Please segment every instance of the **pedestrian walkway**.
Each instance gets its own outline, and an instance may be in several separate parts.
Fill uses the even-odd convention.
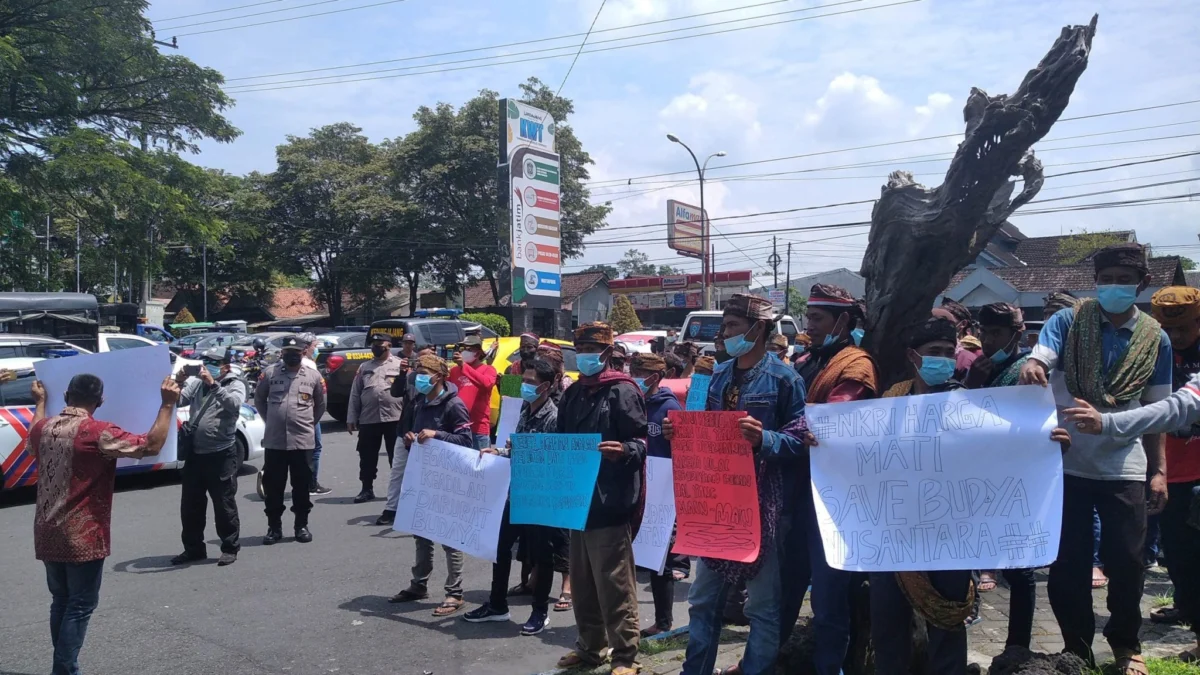
[[[1147,573],[1143,607],[1144,624],[1141,632],[1146,657],[1168,658],[1195,645],[1194,633],[1182,627],[1150,623],[1149,616],[1152,610],[1164,605],[1170,597],[1171,585],[1164,568],[1155,568]],[[969,661],[986,669],[993,658],[1004,650],[1008,622],[1009,592],[1002,579],[997,579],[997,588],[984,594],[981,610],[983,621],[969,628]],[[641,661],[644,675],[675,675],[681,671],[686,638],[686,634],[660,641],[643,640]],[[1046,595],[1046,577],[1044,572],[1038,575],[1038,591],[1032,650],[1040,652],[1057,652],[1062,650],[1063,643]],[[743,650],[747,627],[730,626],[724,630],[717,663],[720,668],[737,663]],[[1112,654],[1101,633],[1108,616],[1105,588],[1093,592],[1097,620],[1096,657],[1099,663],[1111,660]],[[578,670],[569,672],[591,675],[607,674],[608,667],[593,670]],[[812,615],[807,601],[801,615],[801,623]]]

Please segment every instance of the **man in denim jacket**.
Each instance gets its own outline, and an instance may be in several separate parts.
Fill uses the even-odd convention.
[[[725,305],[721,332],[726,350],[733,358],[715,367],[705,410],[713,411],[745,411],[746,415],[738,421],[742,436],[752,445],[757,461],[757,476],[763,539],[758,560],[748,563],[702,558],[689,596],[690,636],[682,671],[684,675],[709,675],[714,672],[723,608],[729,587],[744,580],[748,593],[745,613],[750,622],[750,634],[741,664],[721,672],[754,675],[774,672],[780,633],[781,568],[778,543],[786,536],[796,489],[795,473],[801,462],[807,461],[807,450],[801,438],[806,391],[802,380],[795,371],[766,349],[774,318],[769,302],[759,297],[737,294]],[[675,432],[667,420],[663,427],[664,437],[672,438]]]

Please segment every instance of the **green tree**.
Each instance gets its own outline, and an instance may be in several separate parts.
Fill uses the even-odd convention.
[[[623,295],[615,295],[609,319],[610,325],[616,335],[632,332],[642,329],[642,325],[629,299]]]
[[[655,276],[658,270],[656,266],[649,262],[649,256],[635,249],[628,249],[624,255],[616,264],[616,266],[624,278],[639,276]]]
[[[1191,271],[1196,269],[1197,263],[1193,260],[1187,257],[1181,257],[1180,262],[1181,266],[1184,271]]]
[[[790,288],[785,289],[787,293],[787,314],[798,319],[806,314],[807,308],[807,302],[806,298],[802,297],[798,291]]]
[[[620,278],[620,272],[615,266],[607,264],[594,264],[582,270],[582,273],[588,273],[601,272],[605,274],[609,280],[618,279]]]
[[[1127,241],[1126,237],[1108,232],[1089,232],[1085,230],[1080,233],[1067,236],[1060,239],[1058,249],[1059,263],[1067,265],[1075,264],[1085,260],[1096,252],[1106,247]]]
[[[497,314],[487,313],[465,313],[459,316],[463,320],[478,323],[492,330],[500,337],[506,337],[511,335],[511,327],[509,321],[503,316]]]
[[[419,108],[414,116],[418,128],[403,138],[386,145],[393,191],[417,208],[421,222],[412,228],[422,235],[410,242],[410,250],[419,250],[429,265],[428,269],[448,292],[460,291],[477,271],[488,282],[496,302],[510,291],[499,283],[509,267],[508,241],[499,241],[500,224],[507,221],[497,202],[498,186],[497,158],[500,123],[497,92],[485,90],[456,110],[450,103]],[[569,259],[583,255],[583,238],[604,226],[610,207],[590,204],[586,182],[591,161],[567,121],[574,109],[571,100],[560,97],[534,77],[521,86],[523,101],[551,113],[556,121],[556,149],[560,156],[560,226],[562,258]]]
[[[172,323],[175,324],[182,324],[195,323],[196,319],[195,318],[186,306],[177,312]]]
[[[657,276],[668,276],[685,274],[684,270],[668,265],[659,265],[657,272]]]

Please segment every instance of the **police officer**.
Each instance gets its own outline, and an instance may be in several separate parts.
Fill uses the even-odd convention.
[[[265,454],[263,479],[268,529],[262,544],[271,545],[282,540],[282,521],[284,493],[290,472],[296,541],[303,543],[312,542],[312,536],[308,528],[308,519],[311,509],[310,484],[312,480],[312,457],[316,442],[316,430],[327,406],[321,376],[316,370],[304,367],[302,361],[309,344],[300,336],[289,336],[283,341],[280,360],[269,368],[255,394],[255,404],[265,423],[264,445]]]
[[[378,472],[379,447],[381,439],[386,447],[389,465],[392,464],[399,422],[403,408],[404,398],[391,395],[391,387],[398,379],[403,380],[401,360],[391,353],[392,337],[386,333],[378,332],[371,336],[372,360],[363,363],[355,375],[349,398],[347,421],[347,429],[350,433],[359,432],[357,447],[360,460],[360,479],[363,489],[354,499],[354,503],[362,503],[375,499],[373,484]]]

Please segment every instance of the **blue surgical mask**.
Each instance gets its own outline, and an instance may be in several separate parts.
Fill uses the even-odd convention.
[[[220,380],[220,367],[218,366],[206,365],[205,367],[211,377],[215,380]]]
[[[754,343],[747,341],[742,334],[724,338],[725,351],[731,356],[737,358],[749,352],[753,348]]]
[[[1097,290],[1097,297],[1102,308],[1108,313],[1119,314],[1127,311],[1134,305],[1137,295],[1137,285],[1126,285],[1112,284],[1110,285],[1098,285]]]
[[[580,373],[585,376],[591,376],[599,374],[604,368],[604,363],[602,362],[600,354],[577,354],[576,359],[577,368]]]
[[[835,338],[831,333],[825,336],[821,347],[829,347],[835,343]]]
[[[634,380],[637,384],[643,394],[647,393],[649,388],[646,383],[645,378],[634,378]]]
[[[417,374],[415,378],[415,388],[422,394],[429,394],[433,389],[432,376],[427,374]]]
[[[946,357],[922,356],[922,363],[918,374],[927,385],[934,386],[944,384],[954,375],[956,363],[955,359]]]
[[[865,330],[858,328],[856,328],[851,331],[851,336],[855,345],[857,346],[861,345],[862,340],[865,335]]]
[[[538,386],[527,383],[522,383],[521,388],[521,398],[525,401],[531,403],[536,401],[539,397]]]
[[[990,359],[993,363],[998,364],[1004,363],[1009,357],[1009,353],[1005,350],[1001,349],[991,355]]]

